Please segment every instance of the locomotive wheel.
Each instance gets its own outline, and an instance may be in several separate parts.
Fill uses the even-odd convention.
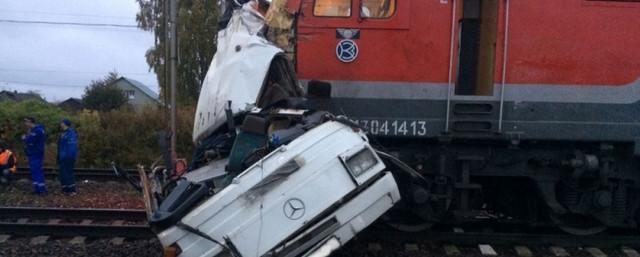
[[[555,214],[550,215],[552,221],[563,231],[572,235],[585,236],[599,234],[607,229],[607,227],[599,221],[591,217],[585,215],[575,214],[565,214],[561,215]]]

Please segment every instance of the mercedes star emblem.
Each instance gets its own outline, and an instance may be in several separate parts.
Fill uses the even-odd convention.
[[[293,220],[297,220],[304,216],[305,212],[305,205],[303,201],[297,198],[291,198],[284,203],[283,210],[284,214],[288,219]]]

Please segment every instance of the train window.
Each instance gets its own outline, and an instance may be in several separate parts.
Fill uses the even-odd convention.
[[[351,17],[351,12],[352,0],[316,0],[315,3],[313,12],[315,16],[338,17]]]
[[[392,17],[395,12],[396,6],[396,0],[362,0],[361,9],[361,17],[368,18],[379,19]]]

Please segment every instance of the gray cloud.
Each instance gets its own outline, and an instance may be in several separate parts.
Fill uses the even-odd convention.
[[[50,101],[57,101],[72,97],[79,97],[91,80],[101,78],[109,71],[116,70],[122,75],[141,81],[153,90],[158,91],[155,74],[149,72],[144,55],[148,48],[153,47],[153,34],[133,28],[99,27],[86,27],[66,25],[28,24],[0,22],[0,89],[25,91],[30,90],[38,91]],[[9,20],[17,20],[116,24],[135,25],[135,17],[138,7],[134,0],[20,0],[0,0],[0,19]]]

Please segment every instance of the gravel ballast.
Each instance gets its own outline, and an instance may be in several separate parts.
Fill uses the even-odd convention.
[[[73,196],[67,196],[62,193],[60,184],[54,180],[46,180],[49,193],[45,196],[40,196],[32,194],[32,186],[30,181],[26,179],[13,181],[8,185],[0,185],[0,206],[44,207],[75,208],[103,208],[126,209],[144,209],[144,203],[141,194],[124,182],[100,182],[84,180],[76,182],[78,191],[78,194]]]
[[[135,256],[140,257],[157,257],[162,256],[162,247],[156,239],[142,240],[126,240],[120,245],[113,245],[110,239],[104,239],[88,240],[83,244],[74,244],[70,243],[70,239],[51,239],[44,244],[38,245],[32,245],[29,238],[16,238],[0,244],[0,256],[5,257],[31,256],[54,257],[63,256],[67,257],[86,256],[115,257]]]

